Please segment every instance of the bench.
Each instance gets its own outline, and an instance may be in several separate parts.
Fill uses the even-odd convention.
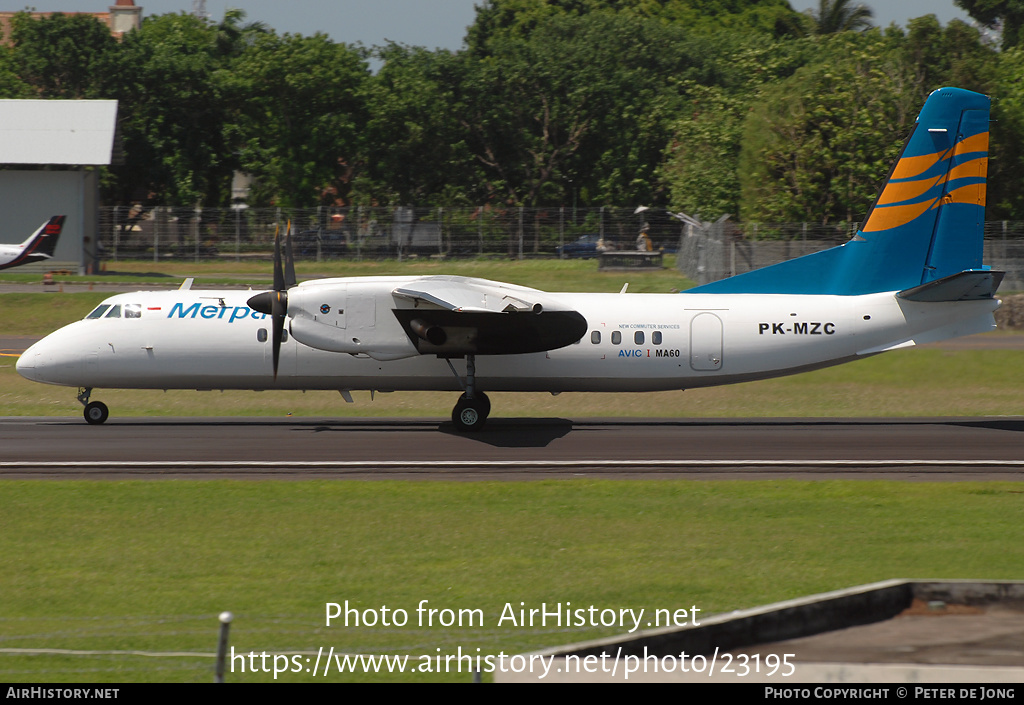
[[[663,261],[663,253],[659,251],[606,251],[599,254],[599,269],[627,269],[650,268],[661,268]]]

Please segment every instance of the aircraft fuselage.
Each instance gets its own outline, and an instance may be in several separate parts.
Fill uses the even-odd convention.
[[[476,379],[483,391],[655,391],[703,387],[778,376],[836,364],[898,347],[991,330],[996,300],[931,303],[905,301],[891,292],[858,296],[545,293],[549,301],[584,316],[587,331],[578,342],[545,352],[478,357]],[[282,344],[276,382],[271,369],[270,317],[247,306],[251,291],[199,290],[126,293],[109,298],[101,316],[72,323],[31,347],[18,361],[18,372],[31,380],[68,386],[165,389],[460,390],[460,383],[438,355],[416,353],[393,311],[402,306],[390,294],[402,278],[327,280],[363,287],[339,315],[332,309],[318,320],[303,319],[306,329],[293,331]],[[367,352],[338,352],[319,349],[335,338],[343,350],[366,340]],[[465,362],[452,361],[460,375],[465,372]],[[298,341],[316,336],[317,348]]]

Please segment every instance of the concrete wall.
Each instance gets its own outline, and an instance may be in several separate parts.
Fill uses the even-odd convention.
[[[77,273],[85,273],[86,266],[93,261],[98,225],[98,177],[95,171],[0,170],[0,212],[3,216],[0,226],[0,242],[14,245],[23,241],[53,214],[67,216],[53,259],[48,262],[32,263],[8,271],[15,272],[41,272],[59,269],[68,269]]]
[[[942,638],[921,642],[936,651],[925,661],[913,662],[915,648],[902,649],[914,640],[895,644],[892,630],[881,636],[883,642],[870,641],[868,650],[874,658],[862,660],[831,659],[820,650],[794,656],[795,683],[852,683],[1017,683],[1024,682],[1024,669],[1019,664],[1024,581],[922,580],[890,580],[707,617],[697,625],[659,628],[613,637],[555,647],[519,656],[520,670],[494,671],[494,682],[769,682],[786,688],[788,681],[767,672],[745,673],[735,668],[714,673],[706,668],[712,654],[717,656],[733,650],[823,634],[834,634],[832,648],[853,640],[851,628],[887,622],[917,601],[952,605],[1000,607],[990,615],[972,614],[937,626]],[[625,671],[632,657],[634,666],[683,653],[706,656],[698,670],[685,671],[676,667],[659,671],[656,665],[628,676]],[[993,650],[998,648],[1008,654],[1014,665],[996,661]],[[908,663],[879,656],[888,652],[907,655]],[[922,619],[935,622],[936,616],[927,616]],[[722,656],[722,663],[736,664]]]

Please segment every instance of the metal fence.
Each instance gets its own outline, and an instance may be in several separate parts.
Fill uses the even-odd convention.
[[[807,223],[770,224],[756,223],[737,224],[726,221],[715,223],[692,223],[685,226],[678,251],[677,267],[699,285],[767,266],[839,245],[849,240],[856,231],[857,224],[845,223],[824,226]]]
[[[101,207],[99,257],[106,261],[137,260],[235,261],[272,258],[274,237],[291,223],[295,258],[300,261],[325,261],[337,259],[473,258],[594,258],[601,249],[636,250],[640,231],[645,231],[654,249],[677,254],[677,268],[696,283],[705,283],[841,244],[851,238],[858,224],[846,223],[822,226],[809,223],[779,224],[683,221],[663,209],[605,208],[532,208],[512,207],[404,208],[226,209],[175,207],[139,208]],[[1002,290],[1024,290],[1024,221],[986,222],[985,262],[1007,273]]]
[[[645,219],[628,208],[573,209],[568,207],[540,209],[518,208],[323,208],[298,210],[276,209],[207,209],[174,207],[136,208],[100,208],[101,253],[107,261],[148,259],[156,262],[170,258],[192,260],[270,258],[275,234],[291,224],[294,254],[298,260],[359,259],[388,259],[414,257],[471,257],[490,256],[515,258],[596,256],[597,241],[603,239],[609,247],[632,250]],[[665,222],[653,230],[655,246],[675,250],[682,234],[678,223]]]
[[[687,225],[678,247],[677,268],[700,285],[843,244],[855,234],[857,225],[840,224],[824,226],[805,223],[771,224],[737,224],[727,222],[714,224]],[[985,223],[985,240],[983,262],[996,270],[1006,272],[1000,291],[1024,291],[1024,221],[990,221]]]

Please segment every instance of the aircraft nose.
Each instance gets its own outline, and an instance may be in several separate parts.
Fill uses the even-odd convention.
[[[31,345],[14,364],[14,368],[18,374],[28,379],[36,380],[36,354],[29,355],[35,345]]]
[[[35,343],[17,359],[15,366],[18,373],[23,377],[30,380],[37,381],[37,367],[41,362],[40,356],[38,350],[39,343]]]
[[[53,384],[68,384],[70,379],[79,370],[79,358],[44,338],[28,348],[18,359],[15,366],[18,373],[25,378],[34,381]]]

